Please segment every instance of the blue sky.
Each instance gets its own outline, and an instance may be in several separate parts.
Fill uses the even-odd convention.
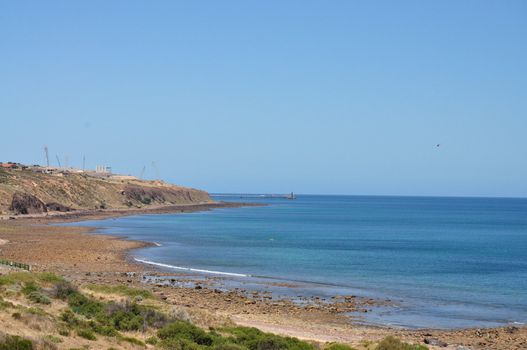
[[[87,167],[108,163],[118,172],[138,175],[145,164],[147,177],[156,177],[150,163],[155,160],[161,177],[172,182],[218,192],[283,192],[345,194],[527,196],[527,2],[521,1],[53,1],[0,1],[0,116],[3,126],[0,141],[1,160],[44,164],[43,144],[49,147],[53,162],[56,155],[79,168],[85,154]]]

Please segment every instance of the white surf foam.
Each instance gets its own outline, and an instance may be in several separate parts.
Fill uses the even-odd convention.
[[[251,275],[245,274],[234,273],[218,271],[199,269],[184,267],[177,266],[161,263],[154,262],[146,260],[135,258],[134,259],[135,261],[140,262],[146,264],[162,267],[179,270],[195,272],[210,274],[224,275],[228,276],[239,277],[251,277]]]

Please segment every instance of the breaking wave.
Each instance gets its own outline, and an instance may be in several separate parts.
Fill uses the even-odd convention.
[[[196,272],[210,274],[222,275],[238,277],[251,277],[251,275],[247,274],[234,273],[218,271],[201,269],[197,269],[188,267],[183,267],[177,266],[161,263],[151,261],[135,258],[133,259],[136,261],[142,263],[161,267],[178,270]]]

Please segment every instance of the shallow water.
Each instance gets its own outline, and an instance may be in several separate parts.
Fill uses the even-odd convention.
[[[84,222],[80,225],[99,227],[102,233],[122,235],[135,239],[157,242],[160,246],[134,251],[133,256],[143,260],[185,268],[230,274],[232,278],[251,284],[250,280],[274,278],[280,280],[301,282],[301,287],[291,292],[324,296],[351,294],[389,298],[398,304],[398,308],[377,308],[365,316],[368,322],[407,327],[425,327],[442,328],[488,326],[527,321],[527,199],[346,196],[306,196],[294,200],[278,199],[251,199],[271,204],[269,206],[222,209],[198,213],[148,215]]]

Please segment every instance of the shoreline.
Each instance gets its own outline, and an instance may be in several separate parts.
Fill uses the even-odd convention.
[[[321,342],[337,341],[355,344],[365,339],[371,340],[380,339],[387,335],[394,335],[408,341],[422,343],[426,337],[437,338],[449,344],[465,345],[473,349],[483,348],[494,349],[509,348],[511,337],[519,349],[527,345],[527,326],[507,326],[495,328],[473,328],[444,330],[424,329],[401,329],[388,326],[368,325],[361,324],[343,314],[347,310],[357,310],[364,306],[357,298],[324,305],[313,300],[307,306],[299,306],[287,300],[275,299],[268,295],[245,290],[219,291],[203,282],[185,287],[164,286],[158,283],[145,283],[142,278],[146,274],[157,276],[175,276],[182,281],[193,275],[183,272],[170,274],[157,269],[153,269],[133,260],[130,253],[136,249],[155,246],[155,242],[135,241],[126,238],[94,233],[96,228],[73,226],[55,226],[56,223],[97,220],[121,216],[189,212],[262,204],[216,202],[142,209],[77,212],[55,215],[24,217],[20,216],[13,220],[0,220],[0,254],[8,259],[33,265],[36,271],[51,271],[63,275],[81,285],[90,283],[105,284],[123,283],[151,290],[162,299],[172,304],[207,313],[213,318],[230,320],[236,324],[260,328],[265,331]]]

